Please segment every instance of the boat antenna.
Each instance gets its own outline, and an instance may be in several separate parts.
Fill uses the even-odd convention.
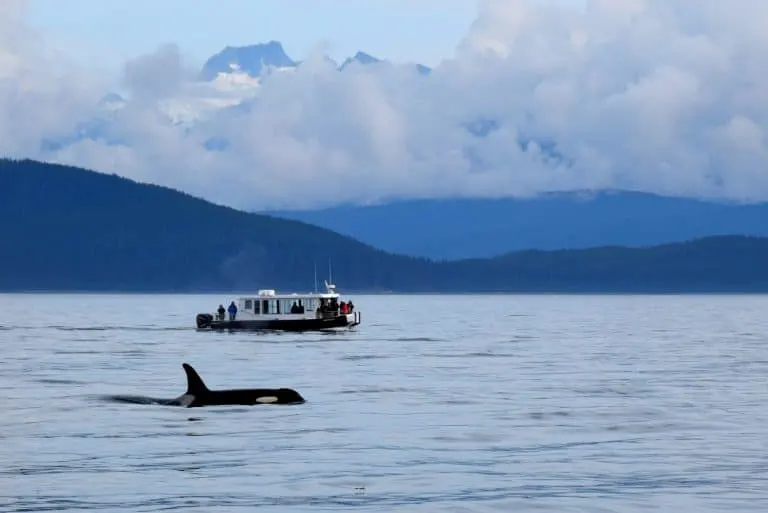
[[[317,276],[316,261],[317,260],[313,261],[314,267],[314,292],[317,293]]]
[[[329,269],[329,281],[332,285],[333,284],[332,273],[331,263],[331,259],[330,256],[328,261]]]

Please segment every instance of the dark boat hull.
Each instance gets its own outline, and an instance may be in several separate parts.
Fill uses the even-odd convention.
[[[293,332],[314,331],[319,331],[352,327],[360,324],[360,311],[355,313],[326,318],[277,319],[257,319],[235,320],[215,320],[211,314],[197,314],[196,325],[199,330],[210,331],[289,331]]]

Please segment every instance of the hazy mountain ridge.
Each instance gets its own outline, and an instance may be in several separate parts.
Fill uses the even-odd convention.
[[[221,74],[227,74],[236,71],[241,71],[254,78],[268,75],[275,70],[281,70],[299,67],[303,63],[288,56],[280,42],[272,40],[267,42],[243,46],[228,46],[209,58],[204,64],[200,74],[200,80],[211,81],[215,79]],[[326,56],[326,61],[334,64],[338,70],[342,71],[355,64],[364,66],[381,63],[391,65],[389,61],[381,59],[362,51],[358,51],[355,55],[347,58],[340,64]],[[415,64],[416,69],[422,74],[429,74],[431,69],[421,64]]]
[[[440,259],[491,257],[507,252],[528,249],[574,249],[608,245],[631,246],[654,245],[709,236],[734,234],[768,236],[768,203],[750,204],[671,197],[628,191],[584,191],[580,193],[545,194],[534,198],[484,199],[480,198],[428,199],[391,202],[383,205],[363,206],[348,205],[313,211],[273,211],[272,215],[299,220],[331,229],[388,251],[409,255]]]

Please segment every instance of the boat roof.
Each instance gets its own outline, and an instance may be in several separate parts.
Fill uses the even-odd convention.
[[[313,298],[327,298],[340,297],[340,293],[325,293],[317,292],[319,293],[310,292],[308,293],[304,293],[264,294],[260,294],[249,296],[241,296],[240,299],[290,299]]]
[[[274,289],[260,289],[256,295],[248,296],[242,296],[238,299],[257,299],[261,300],[266,299],[294,299],[317,298],[337,298],[341,296],[335,289],[335,285],[326,283],[326,292],[309,292],[299,293],[295,292],[278,294]]]

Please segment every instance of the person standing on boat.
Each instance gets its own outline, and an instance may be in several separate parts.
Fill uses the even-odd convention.
[[[220,304],[217,311],[219,320],[224,320],[225,316],[225,309],[222,304]]]
[[[237,311],[237,307],[234,302],[235,301],[232,301],[228,308],[229,315],[229,319],[230,321],[234,321],[236,317]]]

